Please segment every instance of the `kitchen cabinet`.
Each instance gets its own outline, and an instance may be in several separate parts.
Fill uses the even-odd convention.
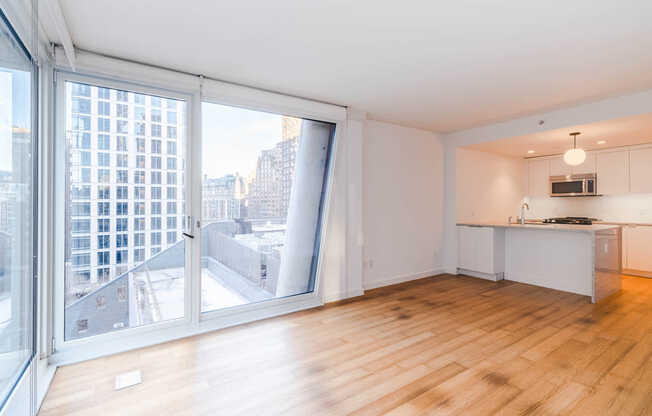
[[[652,148],[644,148],[642,149],[632,149],[630,152],[630,192],[635,193],[652,193]]]
[[[629,192],[629,151],[625,151],[605,152],[597,153],[596,158],[597,188],[598,194],[605,195],[624,194]]]
[[[458,267],[462,273],[466,273],[478,277],[494,280],[502,280],[504,271],[504,230],[491,227],[469,226],[458,226]]]
[[[596,268],[603,272],[608,271],[619,273],[624,266],[622,262],[623,255],[622,244],[622,230],[617,228],[595,233],[595,264]],[[620,280],[620,276],[618,276],[618,280]]]
[[[572,171],[571,166],[565,163],[562,157],[556,157],[549,160],[550,171],[549,176],[562,176],[571,175]]]
[[[549,160],[550,166],[550,176],[563,176],[577,174],[591,174],[596,173],[596,158],[595,154],[588,153],[586,159],[581,165],[575,166],[570,166],[564,162],[563,157],[556,157]]]
[[[623,243],[624,249],[623,268],[627,270],[632,274],[638,274],[643,271],[642,275],[652,277],[652,226],[625,226],[623,229]]]
[[[545,159],[533,159],[528,161],[528,195],[532,197],[549,196],[549,178],[550,174],[549,165],[549,160]]]
[[[587,153],[585,161],[581,164],[577,166],[571,167],[572,174],[592,174],[596,173],[596,155],[592,153]]]

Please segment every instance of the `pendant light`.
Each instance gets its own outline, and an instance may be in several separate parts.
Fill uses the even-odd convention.
[[[586,154],[584,150],[580,148],[577,148],[577,136],[581,132],[574,132],[569,135],[573,137],[573,148],[566,151],[563,157],[565,163],[571,166],[577,166],[583,163],[586,158]]]

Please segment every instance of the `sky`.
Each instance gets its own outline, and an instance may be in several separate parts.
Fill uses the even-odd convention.
[[[210,178],[217,178],[229,174],[238,173],[243,176],[247,176],[255,170],[257,158],[261,150],[273,148],[281,139],[281,116],[274,114],[209,103],[202,103],[202,134],[203,138],[202,149],[202,176],[206,175]]]

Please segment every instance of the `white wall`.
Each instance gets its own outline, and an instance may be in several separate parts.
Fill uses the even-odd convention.
[[[522,199],[526,192],[526,163],[524,159],[507,157],[463,148],[456,148],[456,221],[506,221],[508,217],[520,215],[519,207]]]
[[[335,163],[332,176],[330,179],[331,195],[326,235],[322,256],[323,263],[321,277],[322,294],[324,302],[331,302],[363,294],[362,283],[362,190],[364,125],[366,114],[348,109],[346,122],[341,125],[346,130],[337,136],[336,153],[331,160]]]
[[[441,254],[443,231],[443,148],[439,135],[430,132],[369,120],[365,126],[365,140],[363,152],[363,199],[364,263],[363,286],[367,289],[441,273]]]

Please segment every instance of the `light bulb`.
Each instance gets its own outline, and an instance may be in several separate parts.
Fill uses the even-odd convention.
[[[583,163],[586,158],[586,154],[584,150],[580,148],[569,149],[564,155],[563,158],[566,164],[573,166],[577,166]]]

